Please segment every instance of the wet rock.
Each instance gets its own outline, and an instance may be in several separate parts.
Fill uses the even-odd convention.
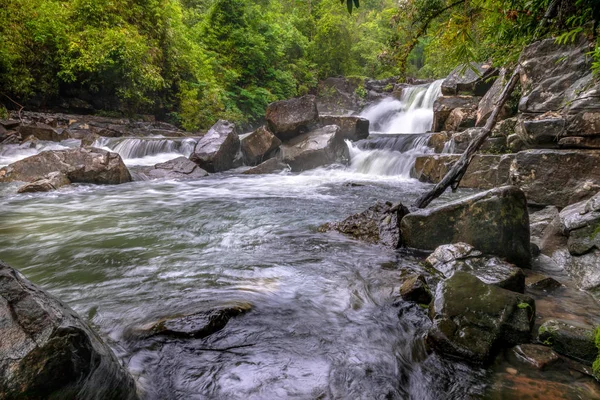
[[[337,125],[340,129],[340,133],[345,140],[356,141],[366,139],[369,135],[369,120],[356,116],[323,115],[319,117],[319,122],[321,126],[332,125]]]
[[[529,376],[523,373],[513,374],[505,373],[496,375],[495,381],[483,397],[487,400],[505,400],[509,399],[530,400],[535,400],[539,399],[548,400],[583,399],[593,399],[600,398],[600,390],[598,390],[596,383],[590,380],[584,381],[578,381],[573,378],[572,373],[566,371],[560,381],[556,381],[539,375]]]
[[[182,156],[173,160],[157,164],[148,172],[148,176],[153,179],[196,179],[208,176],[208,173],[197,165],[197,164]]]
[[[469,362],[486,363],[490,361],[498,349],[505,346],[529,343],[535,314],[535,301],[527,296],[486,284],[471,274],[459,271],[450,278],[440,283],[436,291],[434,300],[429,308],[432,325],[427,336],[427,342],[439,352],[449,356],[459,358]]]
[[[318,114],[316,100],[315,96],[307,95],[302,97],[279,101],[269,104],[266,111],[266,119],[267,125],[270,131],[281,140],[285,141],[307,132],[318,124]]]
[[[548,320],[541,325],[538,332],[538,340],[543,343],[550,346],[558,353],[585,363],[589,364],[593,363],[598,354],[598,350],[595,344],[595,328],[575,321],[559,320]]]
[[[241,140],[241,149],[244,161],[247,165],[257,165],[271,157],[274,153],[276,149],[278,149],[282,142],[265,127],[264,126],[259,128]]]
[[[235,129],[235,124],[224,120],[219,120],[197,143],[192,154],[190,156],[190,160],[196,163],[203,169],[211,173],[229,170],[234,167],[234,161],[240,149],[240,141]]]
[[[495,107],[506,84],[508,79],[512,73],[512,72],[502,68],[499,72],[498,78],[494,82],[490,89],[484,95],[478,105],[476,113],[476,119],[475,126],[482,127],[486,124],[487,120]],[[498,116],[498,120],[503,120],[510,116],[511,111],[509,106],[506,103],[502,108]]]
[[[45,141],[53,141],[58,142],[69,138],[67,134],[62,130],[55,129],[48,125],[41,123],[36,123],[29,125],[22,125],[18,127],[18,131],[21,135],[23,137],[33,136],[38,139]]]
[[[480,64],[474,62],[466,66],[459,66],[453,70],[447,78],[443,82],[441,88],[443,96],[459,95],[464,94],[468,95],[483,96],[493,84],[490,80],[491,77],[497,74],[497,69],[486,63]]]
[[[539,370],[543,370],[559,361],[560,359],[559,355],[551,349],[545,346],[533,344],[521,344],[513,348],[512,352],[517,359],[522,363],[528,366],[535,368]]]
[[[551,277],[533,273],[534,274],[528,274],[525,279],[525,286],[530,289],[538,290],[549,291],[559,288],[563,286],[560,282]]]
[[[53,172],[61,172],[73,183],[116,184],[131,182],[131,177],[129,171],[118,154],[95,148],[79,148],[65,150],[45,151],[16,162],[0,170],[0,182],[11,182],[16,181],[33,182],[43,178]]]
[[[350,157],[348,147],[344,141],[339,129],[336,125],[329,125],[309,132],[296,137],[280,146],[281,152],[281,158],[283,162],[289,165],[292,171],[302,171],[319,167],[335,163],[347,163]]]
[[[402,238],[405,246],[413,248],[432,251],[441,245],[449,243],[466,242],[484,253],[499,256],[518,266],[528,266],[530,261],[529,228],[528,210],[525,197],[522,191],[515,187],[505,186],[454,201],[443,205],[415,211],[405,216],[401,222]]]
[[[272,158],[254,167],[243,172],[243,174],[253,175],[256,174],[266,174],[277,173],[289,169],[289,166],[280,160],[276,158]]]
[[[559,209],[555,206],[548,206],[543,209],[536,212],[530,213],[529,217],[530,221],[530,228],[531,242],[539,246],[545,230],[550,223],[559,216]]]
[[[428,305],[432,299],[432,295],[426,282],[424,276],[419,274],[410,276],[404,281],[400,288],[400,293],[402,298],[407,301],[414,302],[420,304]]]
[[[441,153],[443,152],[447,142],[451,139],[451,132],[440,132],[438,133],[434,133],[430,134],[429,139],[427,146],[434,149],[435,153]]]
[[[461,131],[465,129],[470,128],[475,126],[476,118],[476,108],[456,108],[451,111],[446,120],[443,127],[443,131]]]
[[[480,98],[472,96],[441,96],[435,100],[433,108],[434,116],[432,128],[433,132],[438,132],[444,129],[447,120],[453,110],[461,108],[460,109],[467,113],[476,111]]]
[[[441,273],[444,277],[448,278],[458,271],[469,272],[485,283],[516,292],[523,293],[525,288],[525,275],[521,269],[496,257],[491,257],[485,256],[470,245],[466,243],[451,244],[439,246],[427,259],[425,264]]]
[[[7,264],[0,262],[0,338],[2,336],[0,364],[0,391],[2,399],[97,399],[132,400],[137,398],[135,385],[132,378],[115,357],[111,350],[90,327],[72,310],[58,300],[24,278]]]
[[[509,183],[509,174],[510,168],[514,155],[509,154],[505,155],[489,155],[477,154],[473,158],[467,170],[460,183],[460,187],[467,188],[490,189],[496,187],[503,186]],[[436,154],[434,155],[423,155],[416,158],[414,167],[411,176],[423,182],[432,183],[437,183],[443,178],[460,156],[456,155]]]
[[[401,204],[383,203],[379,203],[358,214],[353,215],[338,223],[329,223],[322,225],[318,230],[322,232],[334,230],[357,239],[370,243],[379,243],[394,248],[402,246],[400,228],[400,222],[404,216],[408,213],[408,209]]]
[[[65,174],[61,172],[52,172],[43,178],[32,182],[19,188],[17,192],[20,193],[46,192],[55,190],[61,187],[66,186],[71,184],[71,182]]]
[[[530,203],[540,205],[554,205],[562,208],[590,197],[600,190],[600,151],[548,150],[524,150],[517,154],[511,166],[510,177],[512,183],[520,187],[525,193]]]
[[[527,147],[532,148],[554,148],[558,147],[559,139],[565,135],[566,131],[566,123],[564,118],[554,114],[547,117],[541,116],[534,119],[529,119],[519,118],[515,127],[515,133],[523,144]]]
[[[16,131],[7,131],[3,139],[0,140],[0,144],[6,145],[9,144],[19,144],[22,140],[22,136]]]

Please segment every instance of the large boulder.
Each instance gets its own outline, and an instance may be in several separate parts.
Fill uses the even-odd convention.
[[[484,126],[495,107],[506,84],[511,72],[503,68],[499,71],[499,75],[489,90],[485,94],[479,103],[476,113],[476,119],[475,126],[480,127]],[[510,116],[511,111],[509,105],[503,104],[497,119],[502,120]]]
[[[530,262],[529,222],[526,197],[523,192],[514,186],[504,186],[438,206],[412,212],[404,217],[401,222],[401,232],[404,245],[413,248],[432,251],[441,245],[450,243],[463,242],[468,243],[484,253],[499,256],[518,266],[528,266]]]
[[[486,363],[491,361],[496,352],[503,347],[530,342],[535,313],[535,302],[530,297],[484,283],[476,277],[466,272],[458,271],[450,278],[440,283],[437,288],[434,299],[430,307],[430,314],[432,325],[427,336],[427,343],[443,354],[475,363]]]
[[[0,397],[4,399],[65,399],[98,400],[108,399],[121,400],[132,400],[137,398],[134,381],[109,348],[87,323],[72,310],[51,295],[29,282],[7,264],[0,261],[0,334],[2,338],[0,346]]]
[[[558,147],[559,139],[565,135],[566,129],[566,122],[563,117],[555,113],[539,115],[531,120],[520,116],[515,127],[515,133],[524,145],[525,147],[534,148],[554,148]]]
[[[456,109],[460,109],[465,113],[472,113],[476,112],[478,104],[481,98],[472,96],[440,96],[435,100],[433,108],[434,115],[432,128],[433,132],[437,132],[442,131],[452,111]]]
[[[454,133],[451,137],[453,153],[464,153],[472,141],[483,132],[483,128],[469,128],[461,132]],[[497,137],[488,137],[484,142],[479,149],[479,152],[483,153],[498,154],[506,153],[507,142],[507,138],[502,136]]]
[[[315,96],[307,95],[302,97],[279,101],[269,104],[266,111],[266,119],[267,125],[270,131],[281,140],[285,141],[307,132],[318,124],[318,111]]]
[[[355,141],[366,139],[369,135],[369,120],[367,119],[356,116],[323,115],[319,117],[319,122],[322,126],[331,125],[336,125],[340,127],[340,133],[344,139]]]
[[[334,163],[347,163],[350,157],[348,148],[338,126],[334,125],[329,125],[314,130],[296,137],[280,146],[281,152],[281,158],[283,162],[289,165],[292,171],[303,171]]]
[[[27,184],[23,186],[18,189],[18,193],[22,193],[45,192],[52,191],[71,184],[71,182],[65,174],[57,171],[58,172],[52,172],[46,176],[42,178]]]
[[[204,177],[208,175],[208,173],[197,165],[197,164],[182,156],[164,163],[157,164],[148,172],[148,176],[153,179],[195,179]]]
[[[95,148],[78,148],[73,149],[50,151],[45,151],[35,155],[16,162],[0,169],[0,182],[8,182],[17,181],[32,182],[43,178],[53,172],[61,172],[73,183],[118,184],[131,181],[131,176],[127,168],[118,154]]]
[[[248,135],[241,140],[241,149],[245,164],[253,166],[257,165],[271,157],[275,151],[281,145],[281,141],[268,130],[264,125]]]
[[[561,208],[590,197],[600,190],[600,151],[548,150],[538,149],[519,152],[513,161],[510,172],[510,177],[512,184],[519,186],[525,193],[530,203],[540,205],[554,205]]]
[[[209,172],[217,172],[229,170],[235,166],[235,160],[240,148],[240,142],[239,137],[235,131],[235,124],[225,120],[219,120],[196,144],[194,150],[190,156],[190,160],[196,163],[203,169]]]
[[[595,338],[596,328],[592,326],[575,321],[565,320],[548,320],[541,325],[538,331],[538,340],[541,342],[551,346],[556,352],[590,365],[595,361],[598,355],[598,348],[596,347]]]
[[[444,125],[442,129],[445,131],[461,131],[465,129],[474,127],[476,122],[476,108],[454,108],[450,113],[446,119]]]
[[[486,256],[472,246],[466,243],[457,243],[455,244],[443,245],[437,248],[426,260],[425,265],[430,267],[441,273],[444,277],[448,278],[458,271],[463,271],[471,273],[485,283],[497,286],[501,288],[521,293],[525,291],[525,275],[521,269],[496,257]]]
[[[30,125],[22,125],[18,127],[18,131],[21,135],[24,138],[32,136],[39,140],[49,141],[53,141],[58,142],[69,138],[68,134],[61,129],[55,129],[48,125],[41,123],[35,123]]]
[[[492,85],[491,78],[497,74],[497,69],[486,63],[480,64],[474,62],[469,65],[457,66],[442,83],[441,89],[443,96],[466,95],[483,96]]]

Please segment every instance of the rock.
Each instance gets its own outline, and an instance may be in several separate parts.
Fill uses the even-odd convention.
[[[48,125],[41,123],[37,123],[30,125],[22,125],[18,127],[18,131],[22,137],[34,136],[36,138],[40,140],[49,141],[53,141],[58,142],[69,138],[67,134],[65,134],[63,130],[58,130]]]
[[[565,137],[560,139],[558,143],[559,148],[570,149],[600,149],[600,136],[584,137],[576,137]]]
[[[438,132],[443,130],[447,120],[453,110],[460,108],[465,113],[475,112],[480,99],[480,97],[468,96],[441,96],[435,100],[433,108],[434,116],[432,128],[433,132]]]
[[[2,336],[0,364],[0,391],[2,399],[67,399],[98,400],[102,399],[127,400],[137,399],[134,381],[109,348],[83,319],[61,302],[24,278],[7,264],[0,262],[0,338]]]
[[[0,120],[0,125],[4,128],[9,131],[12,130],[16,130],[19,126],[22,123],[18,120],[14,120],[8,119],[10,120]]]
[[[266,119],[267,125],[270,131],[281,140],[285,141],[307,132],[318,124],[318,114],[315,96],[307,95],[302,97],[279,101],[269,104],[266,111]]]
[[[600,190],[600,151],[548,150],[524,150],[517,154],[511,166],[510,177],[512,183],[520,187],[525,193],[529,202],[538,205],[554,205],[561,208],[590,197]]]
[[[318,89],[317,104],[319,112],[325,112],[343,115],[348,115],[359,111],[366,105],[366,100],[357,95],[357,89],[364,86],[364,79],[358,79],[339,77],[330,77],[318,83]]]
[[[197,165],[197,164],[182,156],[164,163],[157,164],[148,172],[148,176],[153,179],[178,179],[182,178],[191,179],[195,179],[204,177],[208,175],[208,173]]]
[[[507,185],[509,182],[509,174],[510,168],[514,155],[487,155],[477,154],[473,158],[467,170],[460,183],[460,187],[467,188],[490,189],[496,187]],[[458,155],[447,155],[429,155],[417,156],[411,176],[418,179],[422,182],[433,183],[437,183],[442,179],[459,157]]]
[[[567,134],[574,136],[595,136],[600,135],[600,83],[595,79],[594,74],[590,72],[570,87],[565,94],[568,100],[565,112],[567,120]]]
[[[476,121],[474,126],[483,127],[486,123],[496,105],[496,103],[499,99],[508,79],[512,72],[502,68],[499,72],[499,76],[494,82],[490,89],[484,95],[479,103],[476,113]],[[505,104],[500,111],[498,116],[498,120],[503,120],[510,116],[511,111],[509,106]]]
[[[501,260],[496,257],[491,257],[485,256],[467,243],[458,243],[439,246],[427,259],[425,264],[441,273],[444,277],[448,278],[458,271],[462,271],[471,273],[485,283],[516,292],[523,293],[525,288],[525,275],[521,269]]]
[[[71,182],[65,174],[61,172],[51,172],[46,176],[41,179],[32,182],[19,188],[17,192],[20,193],[45,192],[52,191],[64,186],[72,184]]]
[[[118,154],[95,148],[77,148],[64,150],[46,151],[16,162],[0,169],[0,182],[11,182],[16,181],[33,182],[43,178],[53,172],[61,172],[73,183],[118,184],[132,181],[130,173]]]
[[[535,314],[535,302],[530,297],[486,284],[471,274],[460,271],[439,284],[430,307],[431,327],[426,338],[427,343],[443,354],[470,362],[481,363],[488,363],[499,348],[529,342]]]
[[[241,150],[244,158],[244,162],[248,165],[257,165],[271,157],[276,149],[278,149],[282,142],[265,127],[261,127],[256,130],[241,140]]]
[[[474,140],[478,135],[482,133],[482,128],[470,128],[460,132],[454,133],[451,138],[453,142],[453,153],[464,153],[472,140]],[[497,154],[506,152],[507,140],[505,137],[491,137],[486,139],[479,149],[481,153],[493,153]]]
[[[561,360],[558,354],[548,347],[534,344],[521,344],[513,348],[512,352],[517,359],[522,363],[528,366],[535,368],[539,370],[543,370]]]
[[[451,136],[449,132],[440,132],[438,133],[434,133],[430,134],[429,139],[427,146],[434,149],[435,153],[441,153],[445,150],[447,142],[450,140]]]
[[[553,220],[559,216],[559,211],[557,207],[553,206],[548,206],[543,209],[534,213],[530,213],[529,217],[530,221],[530,228],[531,242],[539,246],[542,237],[546,228]]]
[[[438,206],[412,212],[404,217],[401,222],[402,239],[406,247],[432,251],[441,245],[449,243],[466,242],[484,253],[498,256],[504,258],[508,261],[522,267],[528,266],[530,262],[529,221],[526,199],[522,191],[515,187],[504,186]]]
[[[5,137],[1,140],[0,144],[6,145],[9,144],[19,144],[22,140],[22,138],[20,134],[16,131],[7,131]]]
[[[255,167],[247,170],[242,173],[251,175],[258,174],[266,174],[277,173],[289,169],[289,166],[280,160],[276,158],[272,158]]]
[[[394,248],[402,246],[400,228],[400,222],[404,216],[408,213],[408,209],[401,204],[383,203],[379,203],[358,214],[353,215],[338,223],[327,223],[318,228],[320,232],[334,230],[357,239],[370,243],[379,243]]]
[[[562,287],[563,285],[559,282],[553,278],[546,276],[538,274],[533,273],[528,275],[525,279],[525,286],[530,289],[538,290],[549,291]]]
[[[559,320],[548,320],[541,325],[538,332],[538,340],[543,343],[550,346],[558,353],[577,360],[592,365],[598,354],[598,350],[595,344],[595,329],[593,326],[585,325],[575,321]]]
[[[356,141],[366,139],[369,135],[369,120],[356,116],[323,115],[319,117],[319,122],[321,126],[332,125],[337,125],[340,129],[340,134],[345,139],[352,141]]]
[[[476,118],[476,110],[473,108],[456,108],[451,111],[446,120],[443,127],[443,131],[461,131],[465,129],[470,128],[475,126]]]
[[[483,96],[492,85],[490,78],[497,74],[497,69],[493,68],[490,64],[478,64],[474,62],[467,66],[459,66],[453,70],[447,78],[443,82],[441,88],[442,94],[445,96],[459,95],[464,94],[468,95]]]
[[[350,157],[348,147],[345,142],[339,131],[339,127],[333,125],[329,125],[309,132],[296,137],[280,146],[281,152],[281,158],[283,162],[289,165],[292,171],[303,171],[334,163],[347,163]]]
[[[428,305],[432,299],[432,295],[426,282],[424,276],[419,274],[410,276],[404,281],[400,288],[400,293],[402,298],[407,301],[414,302],[420,304]]]
[[[197,143],[194,150],[190,156],[190,160],[196,163],[203,169],[211,173],[229,170],[234,167],[234,161],[240,149],[240,141],[238,136],[235,132],[235,124],[224,120],[219,120]]]
[[[515,128],[515,133],[519,138],[527,147],[536,148],[556,148],[560,139],[565,133],[565,119],[559,116],[551,116],[549,117],[538,117],[535,119],[527,119],[519,118]]]
[[[513,118],[508,118],[497,122],[492,131],[490,136],[491,138],[502,137],[507,137],[514,134],[517,121],[517,117],[511,117]]]

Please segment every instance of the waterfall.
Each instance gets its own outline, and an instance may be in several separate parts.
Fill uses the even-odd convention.
[[[164,138],[160,137],[154,138],[111,138],[101,137],[94,142],[93,146],[106,149],[118,153],[127,165],[152,165],[182,156],[188,157],[193,152],[197,139],[195,138]]]
[[[367,107],[360,115],[369,120],[374,131],[382,133],[423,133],[431,130],[433,119],[433,105],[435,101],[441,93],[441,85],[444,80],[438,80],[430,84],[414,86],[404,88],[400,100],[391,97],[386,98],[379,102]]]

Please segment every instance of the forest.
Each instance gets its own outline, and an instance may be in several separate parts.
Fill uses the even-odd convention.
[[[536,35],[535,28],[552,0],[367,0],[350,2],[329,0],[1,0],[0,15],[3,23],[0,27],[0,104],[9,109],[22,104],[41,109],[54,105],[61,96],[81,97],[92,96],[106,99],[102,112],[109,114],[152,114],[190,130],[208,128],[219,118],[250,124],[260,118],[269,103],[314,91],[320,79],[338,75],[375,78],[399,77],[434,78],[444,76],[457,65],[471,61],[489,61],[496,65],[514,64],[523,47]],[[562,1],[547,35],[556,35],[561,42],[573,41],[581,34],[595,37],[599,10],[596,0]],[[596,45],[594,70],[600,69],[600,48]]]

